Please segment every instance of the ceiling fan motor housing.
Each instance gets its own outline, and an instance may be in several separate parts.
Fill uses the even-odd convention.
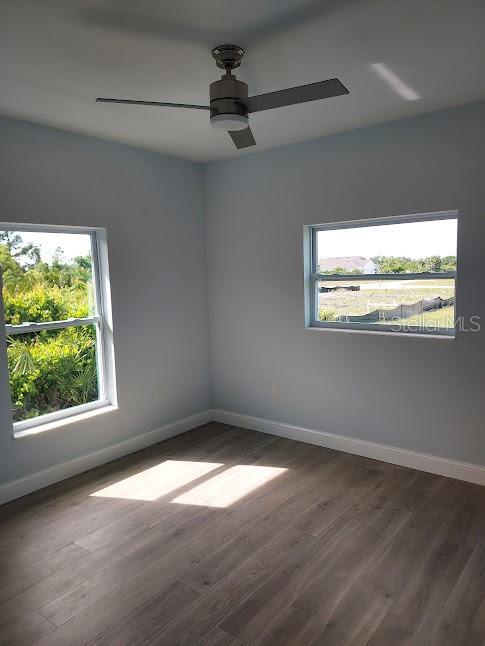
[[[244,117],[248,116],[247,102],[248,96],[248,87],[246,83],[238,80],[232,75],[224,75],[221,79],[210,84],[210,118],[220,115],[239,115]]]

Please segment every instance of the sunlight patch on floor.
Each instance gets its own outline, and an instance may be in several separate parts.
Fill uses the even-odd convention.
[[[224,508],[229,506],[280,475],[288,469],[282,468],[246,465],[238,465],[228,469],[175,498],[172,502],[180,504],[185,504]]]
[[[116,498],[146,501],[153,501],[173,491],[214,470],[223,466],[223,464],[202,462],[167,460],[155,466],[106,487],[89,495],[96,497]]]

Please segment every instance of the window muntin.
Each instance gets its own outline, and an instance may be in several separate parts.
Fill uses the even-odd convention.
[[[457,221],[457,213],[440,213],[318,226],[311,227],[311,297],[311,326],[333,328],[454,335]]]
[[[53,227],[31,227],[0,224],[0,263],[2,267],[3,286],[2,290],[14,431],[22,431],[31,427],[110,403],[106,364],[106,328],[104,299],[100,287],[99,231],[75,228]]]

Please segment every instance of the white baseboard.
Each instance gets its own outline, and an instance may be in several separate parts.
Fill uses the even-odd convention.
[[[10,501],[119,458],[209,422],[214,421],[312,444],[436,474],[478,484],[485,485],[485,466],[476,465],[455,460],[407,450],[388,445],[369,442],[353,438],[228,411],[214,409],[204,411],[111,446],[4,484],[0,486],[0,504]]]
[[[35,473],[12,481],[0,486],[0,505],[93,468],[104,464],[189,430],[212,421],[213,413],[210,409],[185,418],[181,419],[149,432],[137,436],[111,446]]]
[[[354,438],[282,423],[265,419],[222,410],[213,410],[212,419],[219,422],[325,447],[427,472],[478,484],[485,485],[485,466],[476,465],[455,460],[398,448],[393,446],[365,441]]]

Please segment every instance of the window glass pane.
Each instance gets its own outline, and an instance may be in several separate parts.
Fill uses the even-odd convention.
[[[338,281],[317,281],[317,321],[337,321],[355,324],[356,327],[364,323],[392,325],[396,331],[403,330],[423,329],[430,332],[441,329],[452,329],[454,324],[455,279],[388,280],[359,280],[357,274],[355,279]]]
[[[6,323],[15,325],[27,322],[41,322],[89,316],[94,314],[93,282],[93,273],[91,251],[91,237],[87,234],[71,234],[44,232],[32,232],[0,230],[0,262],[3,272],[3,297]]]
[[[99,396],[96,363],[96,326],[88,325],[17,335],[8,338],[7,349],[12,405],[14,421],[19,421],[97,400]]]
[[[396,224],[389,224],[317,231],[316,238],[315,267],[317,272],[335,274],[414,273],[456,271],[456,261],[457,220],[453,218],[444,220],[418,221]]]

